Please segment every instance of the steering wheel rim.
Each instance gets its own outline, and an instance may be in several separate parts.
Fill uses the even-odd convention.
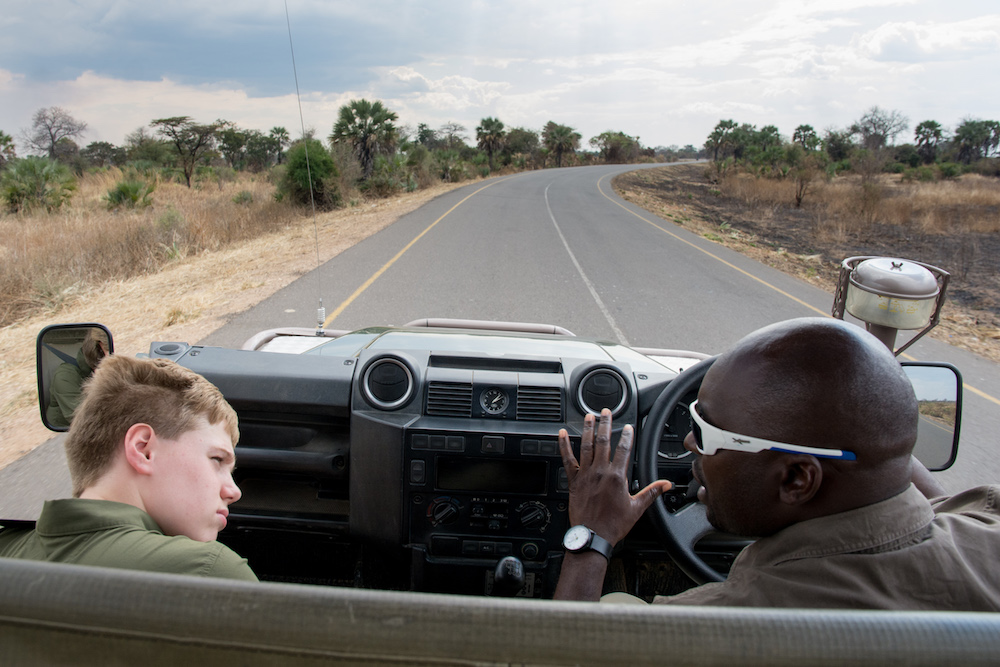
[[[707,564],[694,550],[694,545],[703,537],[714,529],[708,521],[705,505],[697,501],[690,503],[673,513],[668,512],[664,498],[660,495],[649,509],[648,513],[670,556],[686,575],[698,584],[723,581],[725,577]],[[664,426],[673,411],[684,396],[699,386],[708,370],[715,361],[714,357],[699,362],[685,370],[670,382],[651,407],[638,440],[637,450],[638,476],[642,488],[658,479],[657,455]]]

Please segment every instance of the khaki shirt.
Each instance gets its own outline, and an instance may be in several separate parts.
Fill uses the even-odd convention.
[[[653,602],[667,604],[772,607],[979,611],[1000,611],[1000,486],[978,487],[950,497],[927,500],[912,484],[908,490],[884,501],[850,511],[798,523],[750,545],[737,557],[726,582],[707,584],[671,597],[658,596]]]
[[[131,505],[103,500],[81,499],[60,499],[46,502],[34,529],[4,529],[0,534],[0,557],[28,559],[63,563],[248,580],[257,580],[247,561],[219,542],[199,542],[183,536],[167,537],[148,513]]]

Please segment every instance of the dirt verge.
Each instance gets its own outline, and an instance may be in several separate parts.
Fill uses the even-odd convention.
[[[90,290],[57,309],[43,312],[0,330],[0,469],[19,458],[54,435],[40,424],[35,373],[35,338],[42,327],[56,322],[102,322],[113,331],[116,352],[132,355],[148,351],[149,342],[159,340],[198,341],[225,323],[233,315],[250,308],[315,267],[319,237],[319,259],[324,262],[439,195],[463,184],[447,184],[395,198],[364,203],[354,208],[318,214],[315,219],[306,216],[279,231],[236,247],[208,252],[178,260],[159,273],[111,283]]]

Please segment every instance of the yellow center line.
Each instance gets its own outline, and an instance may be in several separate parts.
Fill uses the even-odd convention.
[[[598,191],[607,199],[627,212],[680,241],[750,278],[785,296],[819,314],[828,317],[832,317],[832,315],[818,309],[764,280],[738,267],[707,250],[696,245],[633,211],[611,197],[601,189],[601,183],[608,175],[600,177],[597,183]],[[968,384],[963,382],[964,388],[981,397],[1000,406],[1000,400]],[[911,361],[916,361],[917,359],[904,352],[901,356]]]
[[[391,259],[387,262],[358,288],[327,317],[323,325],[325,329],[355,300],[427,233],[441,221],[466,201],[482,191],[496,184],[514,177],[510,176],[493,181],[474,191],[453,206],[432,223],[414,238]]]

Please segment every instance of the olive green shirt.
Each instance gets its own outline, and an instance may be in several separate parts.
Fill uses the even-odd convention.
[[[81,348],[76,357],[76,364],[64,363],[57,368],[50,382],[49,399],[49,404],[46,411],[46,417],[51,425],[59,427],[68,427],[77,408],[82,400],[82,386],[85,380],[93,374],[93,369],[89,366]]]
[[[247,580],[258,580],[246,561],[220,542],[199,542],[184,536],[165,536],[150,515],[135,506],[110,501],[74,498],[46,501],[34,529],[4,529],[0,534],[0,557],[28,559],[62,563]]]
[[[880,502],[845,512],[797,523],[750,545],[737,557],[726,582],[706,584],[675,596],[655,598],[653,603],[771,607],[883,609],[905,610],[1000,611],[1000,486],[981,486],[950,497],[927,499],[912,484],[905,492]]]

